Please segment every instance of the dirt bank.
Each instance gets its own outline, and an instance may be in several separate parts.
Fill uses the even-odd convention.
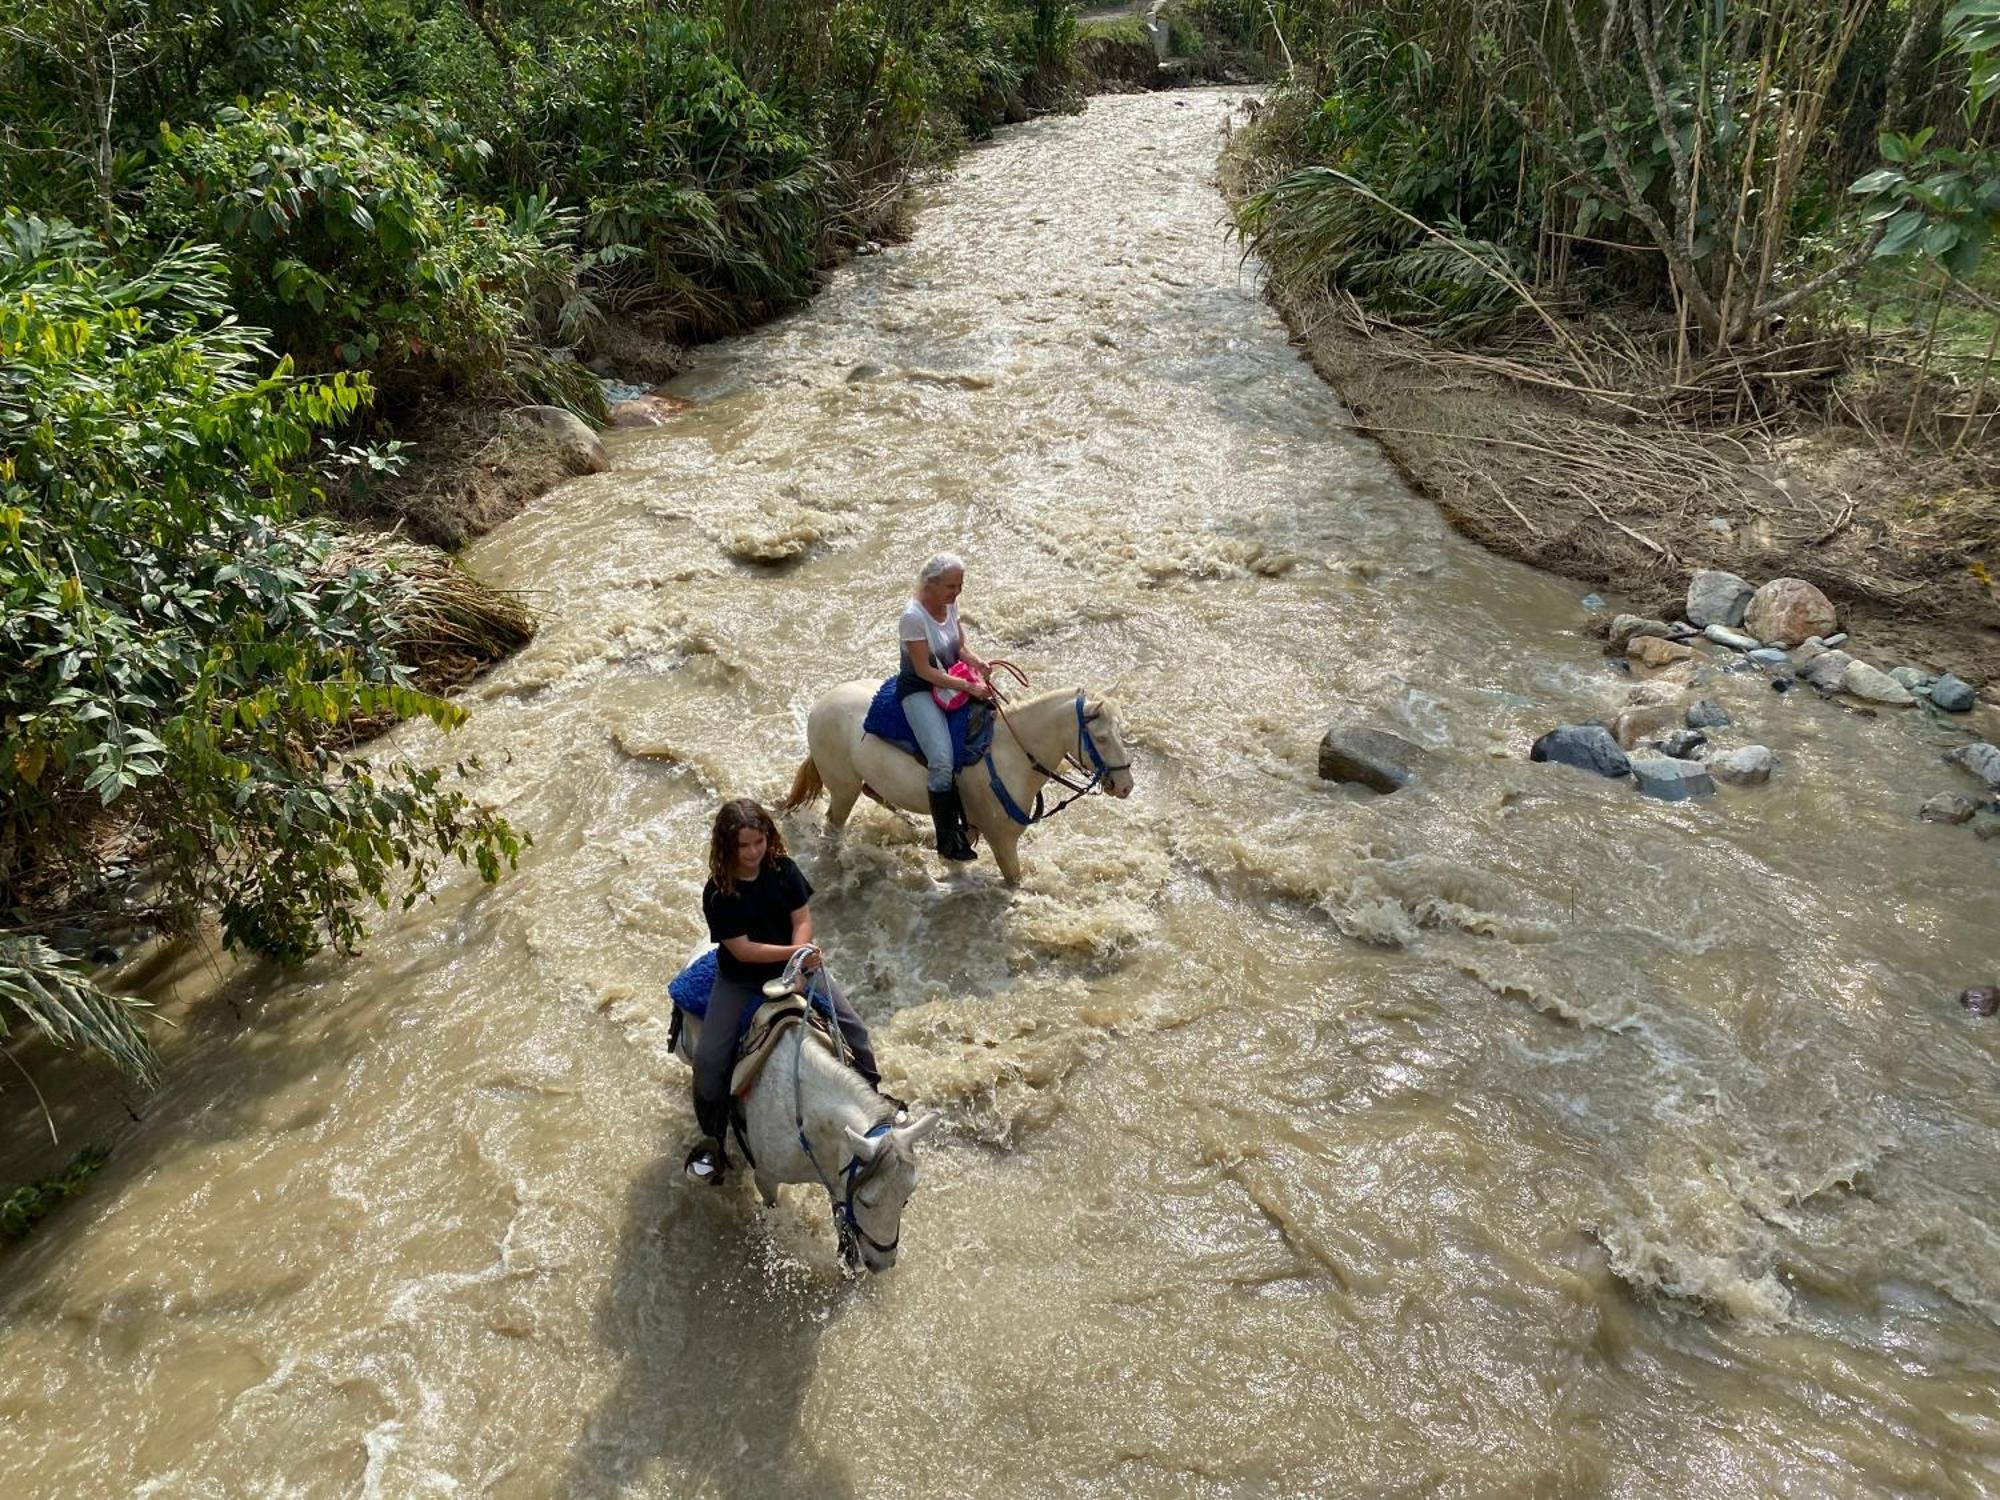
[[[2000,499],[1964,455],[1928,461],[1899,458],[1850,428],[1786,426],[1711,434],[1530,384],[1497,359],[1442,347],[1370,317],[1366,310],[1325,290],[1272,283],[1266,291],[1311,362],[1410,481],[1436,502],[1455,527],[1493,551],[1616,593],[1644,613],[1676,619],[1695,569],[1722,568],[1756,582],[1787,575],[1813,581],[1835,601],[1860,653],[1884,667],[1905,662],[1957,673],[2000,702],[2000,594],[1993,577]],[[1223,186],[1233,201],[1241,197],[1243,166],[1232,147],[1222,165]]]

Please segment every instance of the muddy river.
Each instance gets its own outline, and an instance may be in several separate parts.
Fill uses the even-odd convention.
[[[928,194],[913,242],[851,264],[810,308],[705,354],[673,388],[695,403],[666,427],[614,439],[615,471],[564,486],[469,550],[473,567],[545,611],[540,638],[466,694],[472,722],[450,742],[405,729],[394,748],[426,758],[477,753],[481,791],[535,837],[518,873],[384,921],[363,958],[234,976],[185,1023],[170,1080],[88,1193],[0,1263],[0,1491],[10,1496],[1664,1496],[2000,1495],[2000,1023],[1967,1019],[1955,991],[2000,980],[1994,845],[1913,816],[1935,791],[1972,789],[1935,758],[1963,732],[1914,715],[1867,718],[1736,675],[1707,690],[1781,763],[1771,784],[1674,805],[1524,755],[1543,728],[1611,713],[1631,689],[1585,632],[1578,588],[1474,550],[1403,484],[1296,353],[1225,233],[1212,175],[1232,92],[1119,97],[1007,132]],[[781,794],[800,759],[806,706],[835,681],[891,670],[896,615],[925,556],[948,546],[970,559],[963,609],[976,648],[1114,698],[1138,763],[1131,801],[1092,798],[1028,836],[1018,892],[982,864],[943,882],[916,825],[866,803],[837,841],[814,810],[788,822],[832,965],[875,1030],[892,1088],[944,1114],[890,1274],[841,1276],[822,1194],[692,1190],[678,1172],[693,1131],[685,1070],[667,1053],[664,983],[697,941],[705,830],[718,796]],[[1415,787],[1379,800],[1317,779],[1318,737],[1349,716],[1396,730],[1429,752]]]

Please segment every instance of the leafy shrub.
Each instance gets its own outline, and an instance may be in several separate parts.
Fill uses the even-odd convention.
[[[248,321],[269,328],[277,351],[308,371],[367,369],[391,399],[431,386],[533,398],[576,396],[524,342],[523,306],[550,284],[575,280],[564,222],[551,237],[518,231],[504,213],[451,196],[436,168],[412,152],[336,112],[275,98],[249,110],[226,108],[212,127],[162,132],[162,158],[148,191],[143,229],[157,241],[209,241],[226,247],[236,309]]]
[[[261,335],[228,318],[223,269],[211,250],[184,247],[133,273],[116,270],[94,240],[64,223],[0,217],[0,554],[0,893],[17,908],[25,885],[59,863],[74,890],[104,878],[103,818],[135,830],[159,891],[157,916],[183,930],[212,908],[227,943],[297,961],[328,942],[350,949],[361,934],[361,904],[413,903],[442,858],[474,861],[489,880],[518,853],[517,834],[429,768],[333,759],[347,725],[372,714],[421,715],[449,728],[463,711],[412,689],[391,648],[400,600],[393,576],[323,568],[331,534],[297,516],[311,494],[303,466],[320,433],[349,417],[369,396],[362,377],[296,381],[284,360],[267,376]]]

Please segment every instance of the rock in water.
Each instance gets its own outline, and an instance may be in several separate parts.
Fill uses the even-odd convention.
[[[1570,765],[1607,777],[1615,778],[1628,774],[1631,763],[1607,730],[1599,725],[1565,725],[1550,731],[1539,738],[1530,749],[1530,761]]]
[[[1762,648],[1748,653],[1748,659],[1760,666],[1775,669],[1789,665],[1789,659],[1784,650],[1776,648]]]
[[[1979,777],[1991,788],[2000,791],[2000,748],[1986,742],[1976,742],[1954,749],[1945,756],[1947,762],[1961,766]]]
[[[1707,743],[1706,735],[1697,730],[1680,728],[1663,735],[1657,742],[1657,746],[1663,754],[1675,759],[1693,759]]]
[[[1731,723],[1730,715],[1712,700],[1702,699],[1687,708],[1685,719],[1686,728],[1703,729],[1726,727]]]
[[[1421,747],[1388,732],[1357,725],[1333,726],[1324,736],[1319,749],[1318,771],[1321,779],[1363,785],[1378,793],[1391,793],[1410,783],[1424,754]]]
[[[1889,674],[1860,660],[1851,660],[1843,673],[1841,687],[1850,694],[1868,701],[1895,706],[1906,706],[1916,703],[1915,694]],[[1838,653],[1828,652],[1829,657]]]
[[[1626,654],[1649,668],[1661,668],[1677,662],[1691,659],[1695,653],[1691,647],[1654,635],[1636,635],[1629,641]]]
[[[1928,800],[1920,809],[1919,816],[1922,821],[1955,825],[1970,821],[1978,810],[1978,806],[1972,799],[1957,793],[1943,793]]]
[[[1758,785],[1769,781],[1777,760],[1768,748],[1760,745],[1748,745],[1712,757],[1706,762],[1708,770],[1717,778],[1731,785]]]
[[[1683,714],[1676,703],[1646,704],[1619,711],[1611,726],[1612,737],[1622,749],[1630,750],[1645,738],[1679,724]]]
[[[573,473],[601,473],[612,467],[609,455],[598,435],[576,415],[559,407],[543,405],[532,405],[516,409],[514,415],[537,426],[549,439]]]
[[[1711,641],[1737,651],[1748,653],[1760,649],[1760,641],[1755,637],[1719,624],[1710,624],[1704,628],[1702,634]]]
[[[1614,649],[1624,650],[1635,637],[1646,636],[1667,637],[1671,627],[1664,621],[1627,614],[1621,614],[1614,617],[1609,627],[1608,642]]]
[[[1825,637],[1834,631],[1837,621],[1833,605],[1819,589],[1802,579],[1781,578],[1766,583],[1755,591],[1744,615],[1745,628],[1764,642],[1794,647],[1813,636]]]
[[[1715,787],[1708,771],[1699,763],[1660,756],[1645,756],[1631,758],[1630,769],[1639,790],[1644,794],[1668,801],[1676,801],[1713,794]]]
[[[1699,628],[1714,625],[1733,627],[1742,624],[1748,606],[1755,593],[1753,586],[1739,576],[1720,570],[1702,570],[1695,573],[1688,588],[1685,613],[1688,620]]]
[[[1820,690],[1829,693],[1843,690],[1847,669],[1854,664],[1854,659],[1842,651],[1824,651],[1808,660],[1800,672],[1800,676]]]
[[[1972,1014],[1980,1016],[1991,1016],[2000,1011],[2000,987],[1990,986],[1972,986],[1962,991],[1959,997],[1959,1003]]]
[[[1977,698],[1972,687],[1954,674],[1946,673],[1933,684],[1929,690],[1930,701],[1941,710],[1954,713],[1968,712],[1974,705]]]

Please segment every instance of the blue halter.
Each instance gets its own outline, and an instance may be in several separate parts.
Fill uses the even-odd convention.
[[[1093,769],[1090,779],[1081,785],[1042,765],[1015,734],[1015,739],[1035,771],[1069,790],[1073,794],[1061,803],[1045,809],[1043,791],[1037,790],[1032,813],[1023,811],[1009,792],[999,772],[990,745],[984,758],[992,791],[1007,816],[1017,824],[1026,827],[1052,816],[1104,783],[1110,773],[1129,769],[1129,763],[1113,766],[1105,761],[1089,732],[1084,691],[1078,690],[1075,701],[1078,753],[1063,759],[1087,760]]]

